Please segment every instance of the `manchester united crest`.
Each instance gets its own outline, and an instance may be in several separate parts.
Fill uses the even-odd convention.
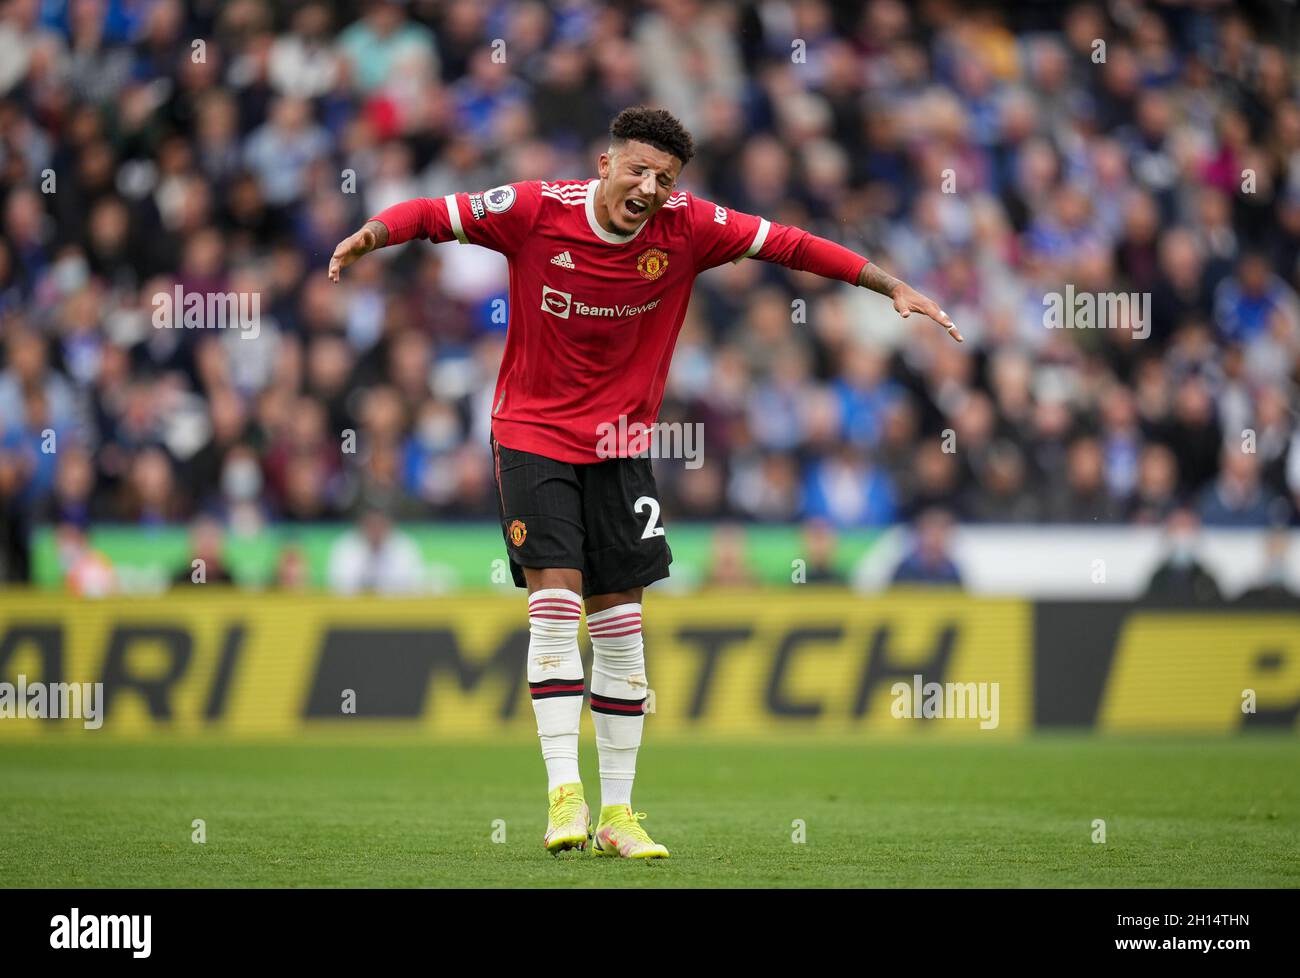
[[[513,545],[517,547],[521,546],[524,542],[526,538],[526,525],[523,521],[515,520],[511,522],[508,531],[510,540]]]
[[[640,254],[637,260],[637,269],[644,279],[651,281],[657,280],[665,271],[668,265],[668,255],[659,248],[651,248]]]

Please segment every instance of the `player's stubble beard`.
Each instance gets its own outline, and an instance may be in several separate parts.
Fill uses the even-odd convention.
[[[635,223],[625,224],[626,216],[624,212],[624,206],[627,200],[635,196],[632,192],[622,192],[612,204],[609,199],[609,178],[601,177],[597,190],[598,198],[604,202],[608,220],[606,230],[625,235],[634,233],[654,216],[661,205],[657,198],[649,202],[642,218]]]

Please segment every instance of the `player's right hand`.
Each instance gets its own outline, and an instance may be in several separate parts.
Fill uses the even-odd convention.
[[[963,343],[964,339],[949,316],[939,307],[938,303],[905,284],[900,282],[893,294],[893,303],[896,310],[902,318],[907,319],[911,312],[917,312],[927,316],[947,331],[949,336],[957,343]]]
[[[364,255],[375,249],[377,242],[375,231],[364,228],[338,243],[330,261],[328,273],[330,280],[337,283],[340,279],[341,270],[351,264]]]

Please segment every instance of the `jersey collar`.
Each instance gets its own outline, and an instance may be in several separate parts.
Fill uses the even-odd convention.
[[[594,206],[595,195],[599,182],[599,178],[589,180],[585,202],[585,212],[587,221],[592,232],[602,241],[612,244],[624,244],[633,240],[648,225],[648,219],[642,223],[632,234],[618,234],[607,230],[601,226],[596,217]]]

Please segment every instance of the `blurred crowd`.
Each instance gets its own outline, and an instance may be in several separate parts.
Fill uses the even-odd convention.
[[[752,260],[702,275],[673,363],[662,419],[704,425],[703,467],[657,463],[665,518],[855,526],[898,524],[934,510],[958,521],[1156,523],[1184,510],[1206,526],[1295,526],[1300,496],[1300,103],[1289,5],[1085,4],[771,0],[756,3],[436,0],[335,2],[240,0],[0,0],[0,579],[25,580],[32,527],[184,523],[201,517],[247,533],[270,521],[319,522],[379,511],[392,520],[494,518],[488,403],[504,340],[505,259],[481,248],[418,243],[370,255],[333,286],[324,273],[333,246],[373,213],[397,201],[526,180],[590,177],[616,111],[644,101],[678,113],[699,148],[681,183],[695,194],[845,243],[941,302],[968,340],[958,347],[937,328],[899,319],[881,296]],[[259,331],[157,328],[155,295],[183,291],[259,296]],[[1051,328],[1043,298],[1073,291],[1134,294],[1130,319],[1100,328]]]

